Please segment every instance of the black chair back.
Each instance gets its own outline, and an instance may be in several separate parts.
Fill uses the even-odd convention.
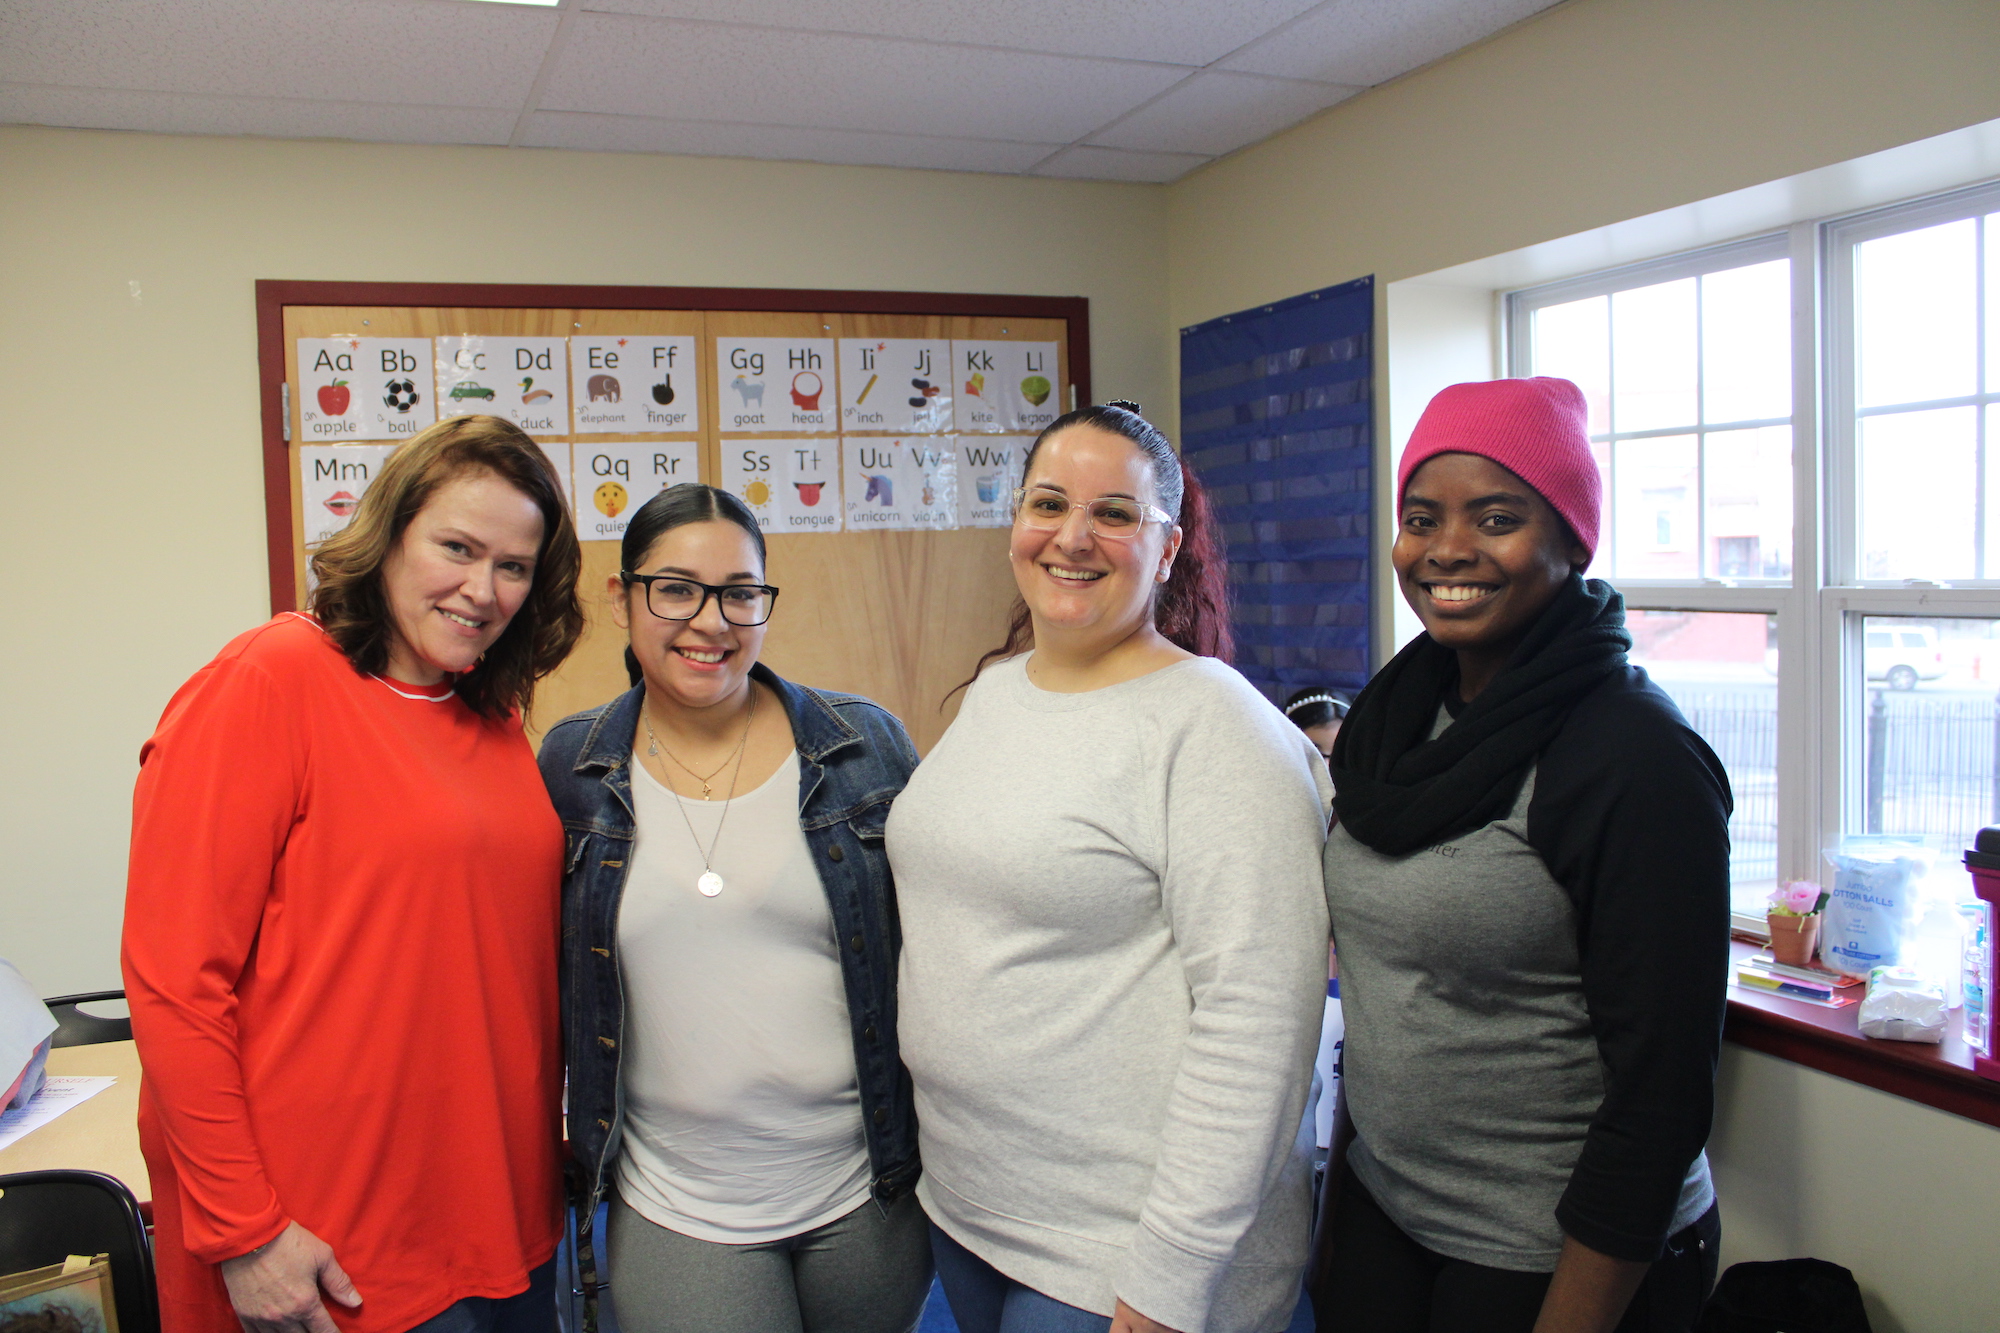
[[[83,1012],[78,1006],[88,1003],[123,1000],[125,996],[123,989],[50,998],[44,1001],[59,1024],[52,1040],[52,1047],[59,1048],[133,1040],[130,1017],[102,1017]]]
[[[70,1255],[109,1255],[119,1333],[158,1333],[159,1321],[153,1264],[149,1241],[136,1199],[122,1183],[109,1175],[81,1170],[49,1170],[0,1175],[0,1273],[15,1273],[63,1262]]]

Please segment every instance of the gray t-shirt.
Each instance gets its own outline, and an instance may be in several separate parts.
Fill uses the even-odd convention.
[[[900,1050],[914,1080],[924,1171],[918,1194],[937,1225],[1008,1276],[1065,1303],[1108,1316],[1117,1298],[1175,1329],[1259,1333],[1284,1328],[1295,1305],[1308,1236],[1309,1127],[1302,1115],[1324,1005],[1326,923],[1318,860],[1326,823],[1326,776],[1312,745],[1231,668],[1200,658],[1099,690],[1069,695],[1037,689],[1019,657],[988,669],[970,689],[958,717],[897,800],[886,830],[904,930],[899,997]]]
[[[1385,856],[1335,827],[1325,853],[1327,895],[1341,971],[1345,1032],[1343,1089],[1357,1136],[1348,1159],[1362,1184],[1406,1235],[1439,1254],[1497,1269],[1552,1272],[1564,1242],[1555,1212],[1605,1094],[1605,1075],[1584,999],[1574,903],[1527,838],[1527,814],[1536,781],[1532,771],[1508,817],[1409,856]],[[1689,1171],[1669,1234],[1697,1220],[1715,1200],[1704,1154]]]

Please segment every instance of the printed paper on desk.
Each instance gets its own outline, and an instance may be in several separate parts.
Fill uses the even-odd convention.
[[[692,432],[699,428],[698,383],[695,338],[691,335],[633,335],[573,336],[569,341],[576,434],[635,432]]]
[[[24,1106],[0,1114],[0,1149],[4,1149],[28,1133],[48,1123],[65,1112],[114,1084],[117,1080],[111,1076],[66,1076],[50,1075],[40,1092]]]

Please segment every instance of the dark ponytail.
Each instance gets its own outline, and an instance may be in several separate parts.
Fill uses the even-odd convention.
[[[1090,426],[1125,438],[1146,455],[1152,465],[1161,508],[1174,516],[1184,535],[1168,580],[1157,594],[1154,610],[1155,627],[1171,642],[1194,654],[1232,661],[1235,646],[1229,615],[1225,543],[1204,487],[1158,428],[1141,416],[1138,403],[1118,400],[1074,410],[1059,417],[1039,434],[1024,459],[1023,482],[1030,476],[1035,456],[1044,442],[1072,426]],[[980,657],[972,677],[952,690],[964,689],[988,664],[1026,652],[1033,644],[1031,615],[1024,601],[1017,600],[1012,610],[1005,642]]]
[[[760,574],[767,564],[766,542],[753,513],[741,499],[727,491],[700,483],[683,483],[664,489],[635,510],[621,539],[621,573],[633,573],[660,538],[673,529],[698,522],[721,521],[733,522],[749,535],[757,554]],[[644,676],[629,643],[623,652],[630,685],[637,686]]]

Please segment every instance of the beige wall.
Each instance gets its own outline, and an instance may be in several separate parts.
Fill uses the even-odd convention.
[[[0,531],[0,600],[8,630],[0,686],[9,722],[0,738],[0,948],[44,994],[114,986],[129,796],[138,749],[172,690],[230,637],[268,615],[252,284],[257,278],[849,288],[1083,295],[1092,299],[1094,382],[1098,395],[1165,400],[1164,194],[1159,188],[881,169],[538,151],[191,138],[15,128],[0,130],[0,490],[12,498]]]
[[[1973,0],[1574,0],[1433,67],[1360,97],[1170,187],[1169,241],[1175,327],[1368,274],[1384,284],[1727,193],[2000,116],[2000,6]],[[2000,1268],[1980,1261],[1969,1237],[1989,1229],[2000,1175],[2000,1132],[1777,1060],[1729,1048],[1713,1154],[1725,1212],[1724,1262],[1812,1254],[1851,1266],[1863,1282],[1878,1333],[1950,1333],[1993,1328],[2000,1305]],[[1385,416],[1410,417],[1430,379],[1490,374],[1491,349],[1432,328],[1463,329],[1468,311],[1490,297],[1412,287],[1389,289],[1377,384]]]
[[[1815,168],[2000,115],[2000,8],[1981,0],[1572,0],[1439,64],[1351,100],[1293,130],[1202,169],[1170,188],[1173,317],[1177,326],[1367,274],[1392,281]]]

